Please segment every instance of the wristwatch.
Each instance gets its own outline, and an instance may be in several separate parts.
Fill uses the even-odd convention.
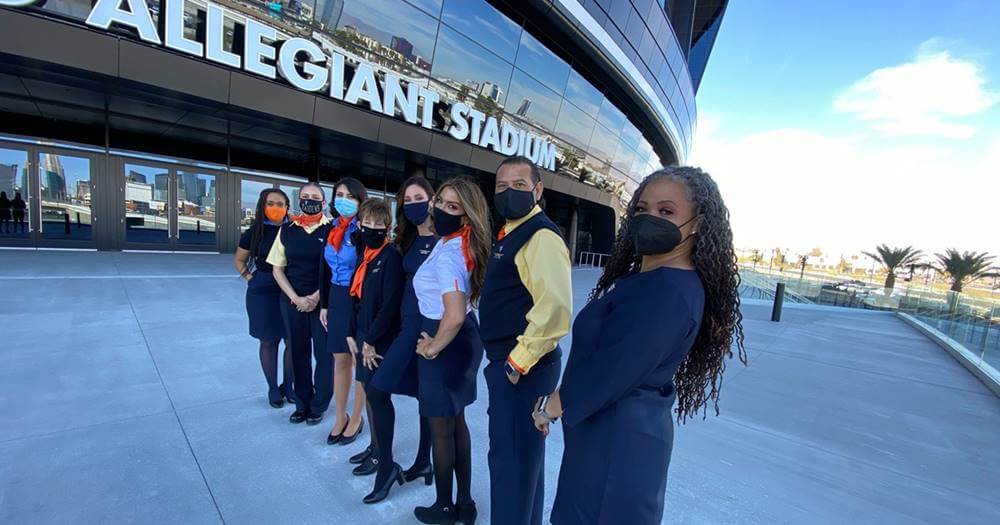
[[[506,375],[510,378],[519,378],[520,374],[512,365],[510,362],[505,362],[504,367]]]
[[[539,405],[538,411],[539,415],[545,419],[550,423],[556,422],[560,418],[556,417],[553,417],[547,413],[546,407],[550,399],[550,395],[544,395]]]

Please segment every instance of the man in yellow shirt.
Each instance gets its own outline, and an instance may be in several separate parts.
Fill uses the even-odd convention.
[[[544,190],[537,167],[526,157],[511,157],[501,163],[496,174],[495,204],[498,212],[506,221],[491,252],[479,305],[480,332],[489,362],[485,371],[489,394],[489,461],[491,484],[491,523],[541,525],[544,494],[544,436],[535,429],[531,415],[537,398],[552,392],[557,385],[561,368],[559,340],[568,333],[572,312],[571,266],[567,247],[558,228],[538,206]]]

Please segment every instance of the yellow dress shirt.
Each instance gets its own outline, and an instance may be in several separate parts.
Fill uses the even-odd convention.
[[[281,229],[279,229],[274,242],[268,254],[266,261],[269,265],[283,267],[287,267],[287,259],[285,253],[285,248],[281,239]],[[319,222],[309,227],[304,228],[307,233],[311,233],[320,227],[331,222],[325,214]]]
[[[567,246],[561,236],[548,229],[541,229],[535,233],[516,255],[514,260],[522,282],[532,298],[533,306],[526,315],[528,324],[523,334],[517,338],[517,344],[508,358],[508,362],[522,374],[526,374],[544,355],[554,350],[560,339],[568,333],[572,315],[572,296],[571,265]],[[527,216],[515,221],[508,221],[504,227],[507,235],[529,219],[542,212],[537,205]]]

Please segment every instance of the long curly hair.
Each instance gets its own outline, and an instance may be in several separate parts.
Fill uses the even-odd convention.
[[[692,251],[692,259],[705,291],[705,305],[700,329],[689,353],[674,377],[678,401],[676,411],[679,422],[683,423],[699,411],[706,417],[709,402],[713,403],[716,416],[719,412],[718,400],[727,358],[733,357],[732,345],[736,344],[740,361],[747,365],[739,292],[740,278],[733,246],[728,210],[713,179],[697,167],[664,167],[645,178],[635,192],[628,206],[626,219],[622,221],[613,251],[596,286],[590,296],[590,301],[601,296],[620,278],[641,271],[641,257],[637,253],[632,239],[631,219],[635,214],[637,202],[649,184],[661,180],[672,180],[683,184],[699,218]]]
[[[435,196],[435,201],[448,187],[455,191],[468,219],[470,227],[470,248],[475,265],[472,271],[471,280],[470,301],[475,307],[479,300],[485,279],[486,268],[492,243],[490,212],[487,200],[478,184],[470,178],[462,176],[449,179],[440,186]]]

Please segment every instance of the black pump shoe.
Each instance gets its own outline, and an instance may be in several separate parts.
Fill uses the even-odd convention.
[[[289,421],[294,424],[298,424],[304,422],[307,416],[307,411],[301,410],[296,409],[289,417]]]
[[[474,500],[466,503],[460,503],[456,504],[457,515],[458,517],[457,521],[465,525],[473,525],[476,521],[478,514]]]
[[[270,406],[274,408],[281,408],[284,406],[284,402],[283,395],[279,388],[275,387],[276,388],[270,388],[268,392],[268,397]]]
[[[373,474],[377,472],[379,463],[379,460],[372,455],[371,455],[360,464],[352,470],[353,475],[358,476],[365,476]]]
[[[357,465],[364,463],[373,453],[373,447],[369,446],[361,452],[349,458],[349,463]]]
[[[362,501],[366,504],[372,504],[377,503],[387,498],[394,483],[398,483],[401,487],[404,483],[402,468],[397,464],[393,464],[393,469],[391,474],[380,487],[377,483],[372,492],[365,496]]]
[[[455,508],[450,505],[436,504],[430,507],[415,507],[414,514],[417,520],[425,524],[437,524],[452,525],[456,522],[457,514]]]
[[[431,465],[427,465],[419,469],[412,467],[403,472],[403,477],[405,482],[411,482],[422,477],[424,480],[425,485],[431,485],[433,482],[433,471]]]
[[[353,443],[359,436],[362,432],[364,428],[364,419],[362,419],[356,432],[351,436],[347,436],[345,433],[339,443],[341,445],[347,445]]]
[[[334,445],[338,443],[342,438],[342,434],[332,435],[334,434],[329,434],[326,441],[327,445]]]

